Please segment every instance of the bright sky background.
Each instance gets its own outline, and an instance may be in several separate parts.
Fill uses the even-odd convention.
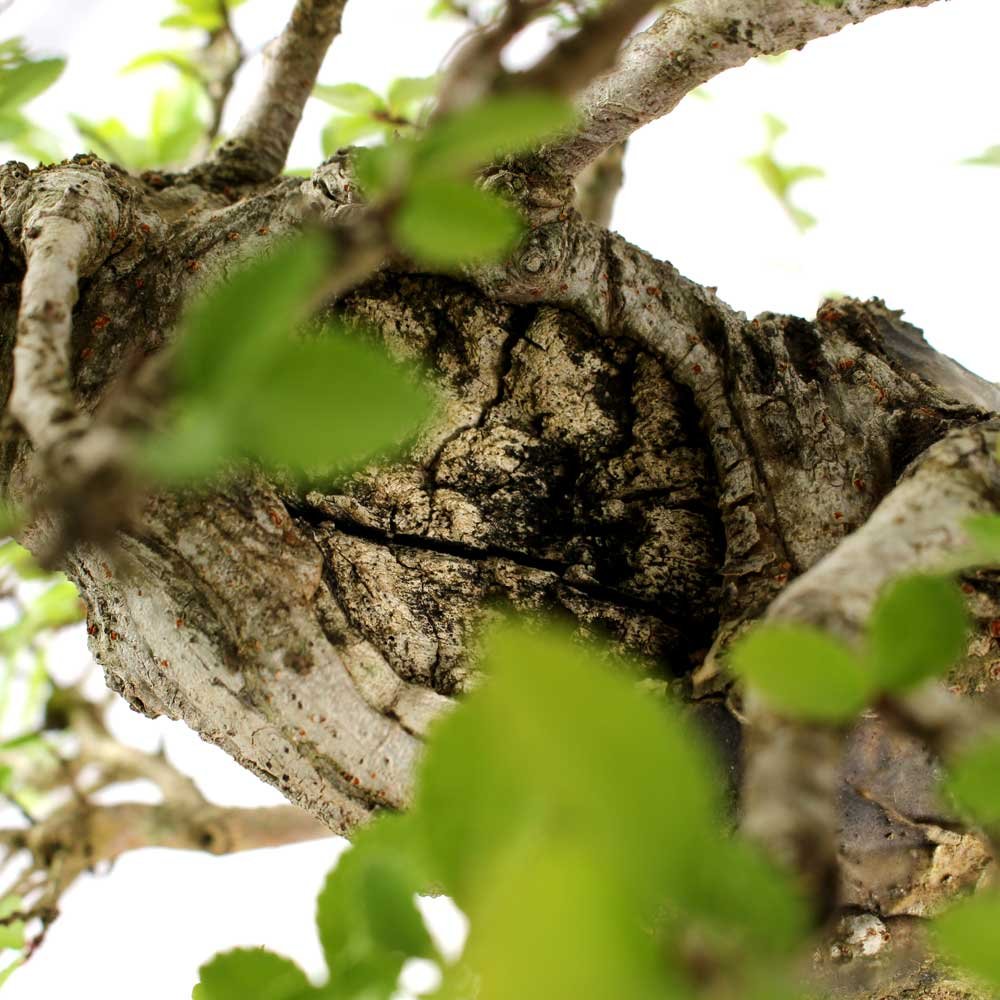
[[[827,292],[881,297],[923,329],[932,343],[989,379],[1000,380],[1000,310],[996,309],[1000,213],[1000,169],[960,165],[960,161],[1000,142],[1000,64],[994,47],[1000,34],[1000,5],[994,0],[956,0],[881,16],[776,63],[760,63],[728,73],[705,87],[709,99],[688,98],[669,118],[646,128],[632,140],[613,226],[628,238],[703,283],[717,285],[722,298],[751,314],[767,309],[811,315]],[[198,965],[218,949],[262,943],[299,960],[313,974],[323,969],[312,921],[315,893],[344,844],[330,841],[218,859],[180,852],[145,851],[126,856],[107,877],[83,878],[64,900],[63,912],[38,955],[4,987],[5,1000],[37,1000],[72,992],[105,1000],[180,1000],[189,996]],[[119,76],[118,68],[144,50],[184,46],[185,39],[157,27],[172,6],[169,0],[16,0],[0,17],[0,39],[23,34],[36,51],[70,57],[62,79],[31,108],[34,118],[62,136],[67,153],[83,149],[64,119],[68,110],[96,119],[117,115],[141,133],[154,90],[173,81],[168,70]],[[431,74],[457,36],[454,22],[424,20],[430,0],[353,0],[321,76],[322,82],[361,81],[380,91],[396,76]],[[171,759],[195,776],[211,799],[234,805],[278,804],[283,798],[177,723],[144,720],[120,704],[113,715],[118,734],[149,748],[164,740]],[[801,236],[743,161],[764,146],[763,113],[773,113],[790,125],[776,152],[781,162],[819,164],[828,176],[797,188],[796,201],[820,220],[816,228]],[[234,19],[247,48],[255,50],[282,27],[292,0],[249,0]],[[330,109],[313,101],[292,152],[291,167],[320,162],[318,135]],[[86,657],[82,628],[63,641],[64,670],[72,672]],[[242,75],[230,109],[230,125],[254,89],[256,61]],[[444,937],[460,937],[459,922],[442,901],[433,901]],[[520,48],[524,58],[541,42],[536,36]]]

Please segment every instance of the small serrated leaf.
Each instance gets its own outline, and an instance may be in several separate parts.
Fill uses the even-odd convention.
[[[311,987],[302,969],[290,960],[261,948],[249,949],[238,949],[218,955],[199,969],[200,980],[192,994],[198,1000],[291,1000],[295,1000]]]

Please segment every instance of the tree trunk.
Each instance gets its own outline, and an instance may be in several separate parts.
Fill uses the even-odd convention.
[[[929,348],[921,334],[879,301],[830,300],[813,321],[768,313],[749,321],[703,288],[572,210],[572,184],[543,163],[526,160],[489,170],[485,183],[518,199],[531,221],[530,233],[507,264],[444,278],[390,264],[335,303],[339,312],[384,341],[393,354],[425,362],[441,396],[438,414],[399,458],[309,490],[251,473],[196,490],[147,497],[125,529],[83,496],[61,514],[74,539],[65,567],[87,601],[89,643],[111,686],[145,715],[179,718],[338,832],[348,832],[378,808],[405,808],[426,728],[477,680],[475,635],[497,606],[570,617],[585,635],[603,635],[683,696],[721,749],[748,828],[807,878],[845,918],[834,961],[839,982],[874,997],[972,997],[919,960],[899,965],[866,956],[857,929],[877,926],[905,952],[912,924],[982,876],[992,856],[981,836],[958,827],[936,802],[937,761],[913,734],[870,712],[847,737],[774,719],[733,692],[719,654],[744,623],[766,614],[806,621],[855,639],[879,586],[897,573],[928,566],[961,546],[963,517],[1000,508],[1000,472],[995,461],[1000,390]],[[94,424],[130,425],[129,400],[167,389],[149,374],[192,294],[311,220],[337,227],[358,208],[347,159],[334,157],[306,180],[228,175],[253,154],[250,130],[247,150],[223,147],[214,169],[136,179],[89,156],[37,172],[13,163],[0,169],[0,394],[8,398],[19,323],[55,324],[71,299],[22,303],[25,263],[60,255],[62,244],[45,235],[46,220],[61,212],[78,249],[79,299],[72,312],[70,401]],[[730,31],[726,47],[698,45],[699,62],[648,60],[650,46],[680,47],[689,22],[666,16],[622,57],[624,86],[655,66],[658,102],[617,124],[598,112],[576,140],[551,150],[548,162],[579,167],[716,71],[905,2],[865,0],[854,14],[805,5],[801,30],[783,20],[769,41]],[[54,493],[52,472],[73,455],[31,430],[38,414],[10,400],[23,429],[9,428],[0,462],[5,493],[29,507]],[[966,659],[948,681],[953,691],[973,699],[997,690],[1000,675],[994,627],[1000,615],[998,578],[979,572],[963,581],[976,626]],[[27,529],[26,542],[38,550],[51,546],[56,523],[41,515]],[[947,710],[938,704],[912,706],[928,733]],[[114,545],[96,545],[111,524]]]

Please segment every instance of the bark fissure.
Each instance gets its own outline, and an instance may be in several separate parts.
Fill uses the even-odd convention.
[[[112,686],[142,713],[180,718],[337,831],[348,831],[379,809],[405,808],[427,728],[477,681],[474,637],[499,603],[525,614],[568,615],[583,635],[604,635],[656,677],[683,678],[729,764],[746,830],[803,874],[824,916],[847,912],[898,921],[927,915],[956,889],[975,884],[989,863],[989,846],[933,804],[938,759],[993,719],[985,704],[936,693],[886,701],[849,732],[791,724],[730,689],[724,649],[749,619],[760,616],[813,623],[855,642],[878,588],[892,575],[949,558],[964,544],[963,518],[1000,509],[995,449],[1000,389],[939,355],[884,302],[827,301],[813,322],[769,313],[749,320],[702,287],[572,210],[570,174],[714,73],[762,52],[779,51],[880,12],[911,5],[904,0],[849,0],[838,9],[798,0],[741,0],[742,18],[728,0],[683,0],[627,45],[617,68],[583,92],[583,126],[531,159],[491,166],[480,180],[523,205],[530,229],[508,262],[445,278],[377,260],[389,248],[384,232],[369,233],[347,156],[333,157],[305,181],[276,177],[322,53],[339,24],[342,1],[300,0],[277,59],[287,64],[292,35],[304,37],[308,64],[275,72],[261,108],[212,162],[184,176],[132,180],[89,158],[41,172],[7,166],[0,246],[0,345],[8,359],[38,321],[58,356],[39,393],[14,386],[12,410],[29,435],[4,443],[2,472],[9,495],[31,504],[41,491],[33,460],[67,421],[35,418],[25,406],[71,407],[86,425],[119,434],[155,414],[169,388],[164,351],[183,306],[203,288],[310,223],[320,223],[362,251],[357,268],[338,275],[331,307],[401,358],[425,361],[442,400],[439,412],[398,455],[302,493],[253,473],[194,492],[143,497],[130,521],[114,521],[117,550],[99,549],[100,531],[79,531],[67,567],[88,601],[90,643]],[[72,218],[52,235],[73,261],[56,324],[39,311],[30,239],[17,220],[46,208],[40,189],[74,183],[79,177],[106,184],[112,196],[96,208],[93,248]],[[976,626],[968,659],[948,682],[965,692],[996,691],[1000,677],[992,627],[1000,617],[1000,589],[985,576],[965,579]],[[54,526],[40,516],[27,529],[35,548],[47,544]],[[495,60],[465,82],[490,90],[500,72]],[[115,236],[97,230],[117,211]]]

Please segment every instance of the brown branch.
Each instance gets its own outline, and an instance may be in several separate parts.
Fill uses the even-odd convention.
[[[198,61],[205,74],[200,78],[211,103],[212,111],[206,134],[209,144],[216,139],[220,132],[223,115],[237,74],[245,62],[245,54],[231,26],[228,5],[220,3],[223,26],[211,34],[207,43],[199,53]]]
[[[579,97],[580,127],[572,137],[552,143],[544,153],[553,170],[575,175],[604,151],[649,122],[669,113],[691,90],[724,71],[760,55],[771,55],[786,51],[882,12],[907,7],[928,5],[935,0],[849,0],[839,7],[822,6],[809,0],[683,0],[667,9],[649,29],[627,43],[615,71],[595,80]]]
[[[575,207],[583,218],[606,229],[610,224],[615,203],[624,181],[623,165],[626,142],[613,145],[586,168],[576,179],[576,194]]]
[[[13,356],[15,377],[7,409],[22,427],[39,455],[61,479],[75,473],[82,459],[78,445],[90,422],[76,407],[71,384],[70,342],[73,309],[77,301],[79,281],[94,272],[107,257],[124,222],[121,200],[110,182],[111,168],[101,171],[72,163],[58,171],[28,173],[19,163],[6,166],[0,181],[3,208],[2,226],[20,248],[26,262]]]
[[[621,45],[642,18],[657,4],[658,0],[619,0],[606,4],[598,13],[586,19],[576,32],[558,44],[537,65],[515,77],[519,86],[572,96],[597,76],[613,66]]]
[[[548,0],[509,0],[494,23],[473,29],[457,46],[448,64],[435,111],[436,118],[478,102],[497,87],[498,82],[504,75],[501,66],[501,55],[507,44],[530,22],[537,12],[547,5]]]
[[[867,522],[783,592],[771,605],[767,620],[801,622],[825,629],[851,643],[859,639],[878,593],[889,580],[903,573],[944,568],[968,547],[962,524],[973,515],[996,512],[1000,506],[1000,467],[994,458],[1000,434],[1000,421],[995,420],[954,431],[926,451],[876,509]],[[823,900],[828,913],[836,902],[838,798],[845,733],[842,729],[784,719],[767,710],[751,693],[747,705],[746,775],[743,794],[744,830],[793,867]],[[924,689],[904,697],[889,699],[882,707],[892,722],[940,752],[951,753],[973,732],[982,732],[986,713],[981,706],[967,706],[943,692]]]
[[[210,169],[221,178],[236,183],[261,182],[279,175],[284,167],[292,140],[330,44],[339,33],[346,0],[298,0],[290,19],[282,33],[265,54],[265,75],[260,91],[232,137],[219,148],[209,165]]]
[[[206,801],[192,779],[175,768],[162,753],[148,754],[114,740],[104,723],[102,706],[86,700],[74,690],[65,690],[62,699],[68,731],[77,738],[79,748],[63,769],[63,790],[70,793],[66,803],[22,828],[0,830],[3,866],[26,851],[31,860],[7,890],[25,898],[24,910],[6,919],[41,920],[41,928],[28,951],[34,951],[58,913],[60,898],[82,873],[103,862],[111,864],[128,851],[149,847],[204,851],[216,855],[301,842],[333,835],[329,827],[297,807],[224,808]],[[164,801],[154,805],[139,803],[96,805],[89,796],[101,789],[137,779],[151,780],[160,789]],[[84,790],[77,785],[79,775],[96,771]]]

